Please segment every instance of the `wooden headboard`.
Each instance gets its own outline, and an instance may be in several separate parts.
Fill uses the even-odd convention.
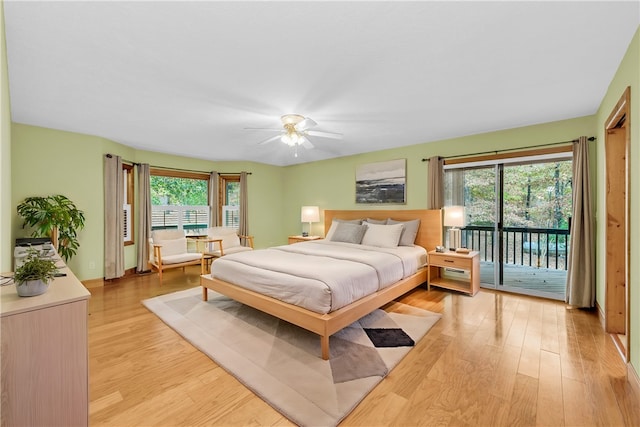
[[[429,251],[435,249],[435,247],[443,245],[443,233],[442,210],[439,209],[435,210],[324,210],[324,217],[325,235],[332,223],[333,219],[364,219],[368,218],[382,220],[389,218],[399,221],[406,221],[416,219],[420,219],[420,225],[416,239],[415,244],[423,247]]]

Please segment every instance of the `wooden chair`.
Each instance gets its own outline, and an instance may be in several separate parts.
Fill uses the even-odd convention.
[[[239,235],[236,229],[228,227],[211,227],[207,229],[207,238],[195,240],[199,250],[205,257],[205,261],[203,264],[203,275],[206,271],[205,265],[209,259],[215,259],[229,254],[253,250],[254,245],[253,236],[249,236]]]
[[[192,240],[185,237],[184,231],[180,230],[159,230],[152,232],[152,236],[149,240],[150,249],[149,258],[149,267],[153,270],[158,271],[160,281],[162,281],[162,274],[165,269],[176,268],[182,267],[184,272],[184,267],[190,265],[201,265],[202,270],[204,261],[204,254],[200,252],[188,252],[188,242]]]

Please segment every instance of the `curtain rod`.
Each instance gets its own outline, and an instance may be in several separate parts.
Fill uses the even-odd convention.
[[[150,168],[181,171],[185,172],[202,173],[211,173],[211,172],[195,170],[184,169],[167,167],[162,166],[150,165]],[[229,174],[234,175],[238,175],[242,172],[227,172],[221,173],[217,172],[218,175]],[[122,159],[122,162],[131,164],[137,166],[141,164],[128,160]],[[113,155],[111,154],[106,154],[105,156],[112,159]],[[253,174],[250,172],[245,172],[249,175]]]
[[[185,172],[200,173],[206,173],[208,174],[212,172],[210,171],[206,172],[208,171],[191,170],[187,169],[175,168],[160,166],[150,165],[150,168],[163,169],[168,170],[172,170]],[[229,175],[236,174],[238,175],[242,173],[240,172],[225,172],[223,173],[217,172],[218,175],[222,175],[229,174]],[[253,174],[250,172],[245,172],[249,175]]]
[[[464,157],[468,157],[480,155],[491,154],[496,154],[504,152],[515,151],[548,146],[559,145],[563,144],[574,143],[578,141],[578,139],[573,139],[575,140],[564,141],[544,144],[532,146],[529,146],[507,149],[490,151],[473,153],[442,157],[442,159],[448,159]],[[593,141],[597,138],[592,136],[588,138],[588,141]],[[422,161],[425,162],[429,160],[428,158],[423,158]]]
[[[124,163],[127,163],[133,165],[138,165],[140,164],[129,160],[123,159],[121,157],[121,161]],[[112,158],[113,156],[112,154],[108,153],[104,155],[108,158]]]

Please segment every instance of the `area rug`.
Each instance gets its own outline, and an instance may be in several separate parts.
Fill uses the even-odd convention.
[[[208,302],[201,301],[201,287],[186,290],[145,300],[144,305],[182,336],[287,418],[300,426],[335,426],[388,374],[440,318],[439,314],[404,305],[399,313],[388,313],[380,309],[375,311],[330,337],[330,360],[322,360],[318,335],[237,302],[210,290]]]

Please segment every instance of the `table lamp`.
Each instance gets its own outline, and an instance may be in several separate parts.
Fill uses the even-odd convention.
[[[301,211],[301,222],[309,222],[309,233],[304,232],[301,234],[305,237],[311,235],[312,226],[312,222],[319,222],[319,206],[302,206]]]
[[[451,227],[448,231],[449,249],[453,251],[460,247],[461,247],[461,231],[459,227],[463,227],[465,224],[465,219],[464,206],[448,206],[444,208],[444,227]]]

